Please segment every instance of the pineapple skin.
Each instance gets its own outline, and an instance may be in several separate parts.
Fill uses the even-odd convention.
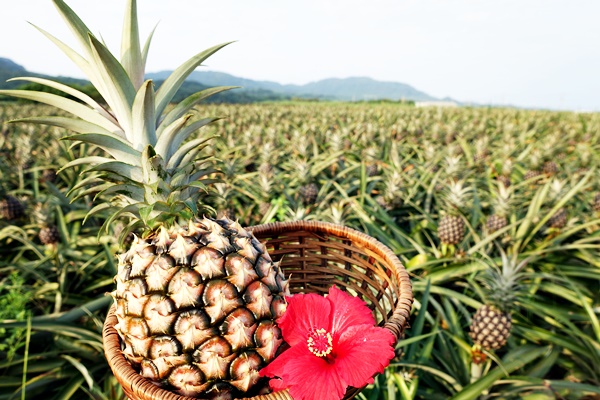
[[[56,225],[48,225],[50,226],[45,226],[41,228],[38,234],[38,237],[41,243],[47,245],[52,245],[58,243],[60,239],[60,234],[58,229]]]
[[[21,202],[14,196],[8,195],[0,203],[0,217],[1,217],[9,221],[13,221],[25,216],[25,208]]]
[[[565,208],[560,208],[550,217],[548,221],[548,225],[552,228],[561,229],[565,227],[567,223],[567,212]]]
[[[319,188],[317,184],[313,183],[309,183],[300,187],[298,190],[298,194],[305,205],[312,205],[316,203],[318,198]]]
[[[442,243],[450,245],[455,245],[460,243],[464,237],[465,224],[461,217],[452,215],[445,215],[440,219],[438,226],[438,235]]]
[[[486,222],[486,226],[489,232],[492,233],[497,231],[505,227],[508,223],[506,217],[495,214],[494,214],[489,217],[488,218]]]
[[[237,223],[225,218],[217,220],[205,218],[191,223],[185,228],[176,226],[168,231],[164,228],[147,238],[135,238],[129,250],[118,256],[119,262],[114,297],[118,322],[115,327],[123,342],[123,354],[142,375],[164,388],[186,396],[207,395],[234,396],[246,393],[259,382],[258,371],[275,357],[283,341],[276,321],[285,311],[285,296],[289,294],[288,283],[278,265],[273,263],[264,246]]]
[[[512,319],[510,314],[503,312],[495,306],[487,305],[483,305],[477,310],[472,319],[469,335],[475,344],[486,350],[495,350],[503,347],[509,337],[512,326]]]
[[[593,210],[598,213],[600,213],[600,192],[599,192],[595,194],[594,199],[592,205]]]

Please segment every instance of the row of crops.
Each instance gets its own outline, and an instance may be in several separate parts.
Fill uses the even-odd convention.
[[[404,107],[388,104],[280,103],[247,105],[213,105],[198,107],[198,117],[224,117],[198,134],[216,137],[206,151],[221,172],[221,179],[205,197],[205,214],[224,214],[247,226],[273,221],[320,220],[345,225],[370,234],[391,248],[402,260],[412,278],[415,301],[411,324],[391,366],[360,394],[361,399],[592,398],[600,395],[600,228],[600,115],[504,109],[445,109]],[[85,193],[79,167],[59,170],[70,161],[100,152],[92,146],[58,140],[69,133],[59,128],[3,123],[0,138],[0,399],[42,398],[53,399],[123,399],[123,395],[104,358],[100,331],[109,306],[120,243],[116,239],[127,220],[110,225],[108,232],[101,231],[102,215],[83,221],[95,193]],[[57,112],[40,105],[0,103],[0,121]]]

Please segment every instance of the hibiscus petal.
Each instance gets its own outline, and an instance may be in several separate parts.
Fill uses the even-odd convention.
[[[348,328],[355,325],[375,325],[375,320],[370,309],[369,309],[364,301],[345,292],[339,289],[334,285],[329,289],[329,293],[326,299],[330,301],[332,306],[331,319],[331,331],[334,336],[340,335]]]
[[[309,352],[307,346],[297,345],[284,352],[271,363],[260,371],[261,376],[276,376],[282,379],[271,383],[274,389],[288,388],[290,394],[294,400],[340,400],[344,395],[348,385],[340,376],[337,363],[329,363],[324,359],[316,356]]]
[[[297,294],[287,298],[288,302],[287,308],[284,314],[278,322],[280,328],[284,339],[291,347],[301,342],[306,342],[309,333],[315,329],[323,328],[329,330],[330,313],[331,303],[325,297],[312,293],[310,294]]]
[[[367,325],[349,327],[341,336],[335,350],[337,357],[335,361],[336,368],[344,381],[350,386],[358,388],[373,382],[373,376],[377,373],[382,373],[395,355],[393,345],[395,341],[394,335],[388,330],[384,328]]]

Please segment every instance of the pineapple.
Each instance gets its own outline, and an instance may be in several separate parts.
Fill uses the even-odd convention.
[[[307,184],[300,186],[298,190],[298,194],[303,204],[308,205],[312,205],[316,203],[318,198],[319,190],[319,186],[315,183],[312,182]]]
[[[17,198],[11,195],[4,195],[0,201],[0,217],[8,221],[12,221],[17,220],[25,216],[25,208],[21,201]]]
[[[111,198],[109,202],[97,204],[88,215],[109,214],[102,229],[107,231],[123,216],[130,221],[120,234],[123,239],[132,230],[137,234],[129,248],[118,256],[118,268],[113,295],[118,321],[115,327],[122,340],[123,353],[137,371],[160,386],[186,396],[230,397],[248,394],[259,381],[258,371],[275,357],[282,340],[276,321],[285,309],[288,283],[278,265],[273,263],[264,246],[239,224],[228,219],[198,218],[201,195],[212,181],[212,170],[200,152],[207,144],[207,136],[188,140],[196,131],[217,118],[194,119],[190,110],[204,98],[230,88],[212,88],[193,94],[170,110],[166,108],[186,77],[208,57],[225,45],[218,45],[196,55],[173,72],[156,91],[151,80],[144,81],[144,67],[149,42],[141,49],[138,33],[136,0],[127,1],[120,62],[90,31],[71,9],[61,0],[52,1],[72,29],[83,51],[81,55],[46,32],[41,31],[79,65],[106,101],[106,107],[80,92],[48,79],[27,77],[19,79],[40,83],[65,92],[81,102],[51,94],[31,91],[5,90],[1,94],[48,103],[72,114],[77,118],[51,116],[26,118],[22,121],[59,126],[75,132],[66,139],[94,144],[106,153],[106,157],[90,156],[70,162],[64,168],[89,163],[87,182],[93,186],[82,194],[94,191]]]
[[[296,177],[301,184],[298,188],[297,195],[304,206],[316,205],[320,189],[320,186],[315,182],[316,178],[314,173],[311,169],[311,164],[303,159],[296,159],[290,163],[289,167],[292,171],[292,175]]]
[[[556,229],[560,229],[564,228],[567,224],[568,216],[567,211],[563,206],[554,212],[552,216],[548,219],[547,223],[550,228]],[[563,197],[566,192],[565,187],[566,185],[564,181],[557,179],[553,179],[550,184],[550,188],[549,195],[552,205],[555,205]]]
[[[548,176],[552,176],[557,174],[559,170],[559,166],[558,165],[555,161],[550,160],[545,162],[544,163],[542,169],[543,173]]]
[[[40,228],[38,233],[38,237],[41,243],[47,245],[54,245],[58,243],[60,239],[60,236],[58,228],[54,222],[54,214],[52,208],[47,204],[39,203],[34,206],[33,214],[35,221],[39,224]]]
[[[466,200],[471,194],[471,188],[464,186],[464,181],[458,181],[449,183],[442,195],[444,199],[445,213],[441,218],[438,224],[438,237],[443,245],[457,245],[463,240],[465,232],[465,223],[462,214],[462,212],[466,205]]]
[[[529,181],[530,184],[537,184],[542,177],[542,173],[540,169],[541,159],[542,157],[540,151],[535,148],[531,153],[529,159],[530,168],[524,173],[523,178],[524,181]]]
[[[489,216],[486,222],[486,227],[489,233],[495,232],[505,227],[508,223],[507,218],[512,200],[511,198],[512,192],[510,188],[501,183],[499,183],[496,190],[492,190],[492,198],[490,201],[492,205],[494,212],[493,214]]]
[[[593,209],[596,213],[600,213],[600,192],[597,192],[594,197],[593,203],[592,206]]]
[[[475,147],[475,154],[473,158],[474,163],[477,164],[484,163],[489,156],[489,146],[490,146],[489,142],[490,140],[488,136],[483,136],[476,140]]]
[[[381,207],[387,210],[399,209],[403,204],[403,199],[404,195],[403,190],[404,185],[403,174],[397,170],[393,170],[389,173],[386,173],[383,177],[383,181],[384,187],[381,195],[377,196],[375,199]]]
[[[471,322],[469,335],[475,344],[476,349],[495,350],[502,348],[506,343],[510,335],[512,324],[511,312],[521,295],[521,282],[524,276],[523,269],[528,264],[529,258],[519,262],[518,257],[514,255],[509,256],[500,248],[502,268],[498,268],[495,264],[481,274],[478,278],[482,283],[487,295],[486,303],[479,308],[474,315]]]

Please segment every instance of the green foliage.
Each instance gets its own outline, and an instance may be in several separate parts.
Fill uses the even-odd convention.
[[[282,104],[197,105],[199,114],[226,117],[203,129],[202,135],[219,136],[209,149],[211,178],[220,179],[203,205],[208,215],[211,209],[233,212],[242,225],[298,219],[317,219],[343,224],[367,233],[392,248],[411,274],[415,299],[411,327],[399,343],[393,364],[358,396],[362,399],[580,398],[600,392],[600,216],[593,208],[594,196],[599,190],[600,115],[501,109],[437,109],[400,107],[396,104],[354,104],[315,102],[295,102]],[[116,240],[127,221],[126,217],[107,225],[108,233],[99,233],[107,216],[101,212],[83,222],[94,196],[97,204],[107,200],[106,194],[83,190],[82,165],[60,171],[53,181],[41,178],[46,170],[55,170],[84,157],[105,156],[94,143],[71,144],[57,139],[73,134],[60,127],[43,127],[26,124],[4,124],[0,142],[0,188],[24,203],[27,216],[17,221],[0,220],[0,344],[0,400],[20,397],[25,387],[25,398],[72,399],[120,399],[123,393],[109,370],[102,351],[101,329],[111,298],[104,294],[112,290],[116,253],[123,250]],[[518,283],[522,293],[514,299],[513,329],[505,348],[484,352],[485,361],[475,366],[469,328],[472,314],[489,296],[480,278],[491,276],[488,271],[502,267],[502,252],[515,257],[517,264],[529,258]],[[437,235],[437,221],[446,205],[440,191],[459,175],[474,191],[461,215],[466,225],[464,239],[450,251],[444,251]],[[506,213],[507,225],[494,233],[487,230],[486,220],[492,213],[500,175],[510,179],[512,199]],[[61,240],[57,245],[43,245],[37,236],[41,228],[31,212],[36,203],[52,204]],[[0,104],[1,121],[49,114],[49,107],[11,104]],[[533,180],[522,180],[536,160],[557,160],[559,171]],[[559,208],[567,209],[567,224],[561,228],[550,227],[548,221]],[[318,186],[316,201],[308,203],[299,189],[310,182]],[[559,200],[552,198],[553,180],[564,180],[564,190]],[[487,155],[478,158],[481,137],[487,137]],[[32,329],[27,335],[27,317]]]
[[[61,91],[57,89],[49,87],[45,85],[39,83],[31,82],[17,87],[16,90],[24,90],[39,91],[53,94],[65,97],[72,100],[77,100],[76,98]],[[81,85],[82,84],[73,84],[75,83],[67,85],[89,96],[95,100],[99,102],[103,102],[102,97],[93,85],[89,84]],[[19,99],[18,102],[23,103],[33,103],[33,101],[25,99]]]
[[[27,307],[28,303],[32,300],[32,293],[28,288],[24,287],[24,280],[15,270],[11,274],[0,280],[0,320],[11,320],[22,321],[26,319],[29,314]],[[10,330],[0,326],[0,354],[5,354],[5,358],[9,361],[13,359],[16,353],[24,346],[25,342],[26,330],[22,328]]]

